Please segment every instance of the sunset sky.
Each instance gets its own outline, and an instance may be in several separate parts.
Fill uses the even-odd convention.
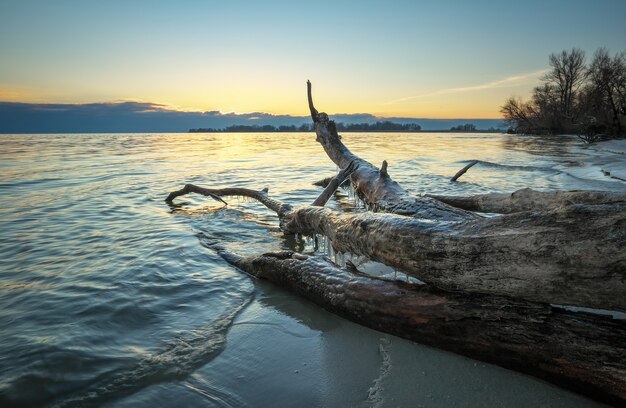
[[[439,1],[435,2],[407,1],[186,1],[166,2],[144,1],[56,1],[0,0],[0,101],[51,103],[79,103],[121,101],[141,101],[159,103],[183,110],[208,110],[306,115],[305,80],[313,81],[316,101],[327,112],[357,113],[366,112],[381,116],[448,118],[500,118],[499,107],[509,95],[526,96],[548,68],[548,54],[573,47],[583,48],[590,58],[597,47],[606,46],[613,52],[626,50],[626,1]]]

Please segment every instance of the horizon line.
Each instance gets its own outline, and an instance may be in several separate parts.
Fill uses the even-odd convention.
[[[105,106],[126,105],[130,104],[140,106],[150,107],[153,109],[148,110],[136,111],[145,113],[151,111],[169,112],[176,113],[189,113],[202,114],[217,113],[221,115],[227,115],[242,116],[259,114],[274,117],[279,117],[284,116],[294,118],[310,117],[309,114],[274,113],[259,111],[239,112],[235,111],[213,110],[207,110],[188,108],[181,108],[175,105],[170,105],[165,103],[144,101],[144,100],[119,99],[108,101],[82,102],[26,102],[20,101],[0,100],[0,105],[51,106],[83,107],[92,106]],[[378,114],[366,112],[338,112],[336,113],[327,113],[331,116],[351,116],[366,115],[378,119],[401,119],[424,120],[503,120],[503,117],[465,117],[461,116],[441,117],[415,116],[400,116],[396,115],[385,116]],[[261,118],[250,117],[247,119],[253,121]]]

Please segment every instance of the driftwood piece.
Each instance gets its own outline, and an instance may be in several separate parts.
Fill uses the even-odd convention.
[[[340,170],[338,174],[329,181],[324,190],[316,200],[312,204],[312,206],[324,206],[340,185],[344,183],[352,173],[358,169],[358,163],[354,162],[350,162],[346,168]]]
[[[363,255],[393,267],[441,289],[515,297],[532,301],[626,311],[626,253],[623,249],[626,241],[626,203],[610,193],[539,193],[528,190],[511,194],[509,207],[532,210],[496,217],[486,218],[431,197],[412,197],[389,176],[385,163],[380,170],[350,152],[340,140],[333,122],[313,107],[310,81],[307,88],[310,108],[318,140],[328,155],[342,170],[335,181],[312,206],[294,208],[269,197],[266,190],[258,191],[236,188],[214,190],[190,185],[168,196],[167,201],[191,192],[212,196],[242,195],[257,199],[278,214],[282,230],[288,233],[321,234],[329,237],[336,251]],[[348,174],[357,193],[376,209],[396,214],[368,213],[346,214],[320,207]],[[482,200],[482,211],[489,211]]]
[[[380,170],[368,162],[353,154],[341,141],[334,122],[330,120],[327,114],[318,112],[313,104],[310,80],[307,84],[307,92],[311,116],[314,122],[314,129],[316,133],[316,140],[320,143],[331,160],[340,168],[346,168],[350,162],[358,163],[358,169],[352,174],[351,179],[357,194],[372,210],[430,219],[438,219],[448,221],[458,221],[477,218],[475,214],[448,205],[428,197],[414,197],[388,175],[386,162]]]
[[[478,163],[478,160],[473,160],[461,169],[452,177],[450,181],[453,182],[457,181],[457,179],[467,172],[467,170]]]
[[[171,194],[179,195],[185,191],[221,196],[236,195],[257,199],[278,214],[281,228],[285,232],[309,235],[320,234],[328,237],[336,251],[362,255],[395,268],[441,289],[515,297],[539,302],[626,311],[626,253],[623,249],[626,241],[626,203],[569,205],[544,212],[525,212],[489,218],[481,218],[463,222],[436,222],[391,214],[365,212],[348,214],[317,206],[304,206],[296,208],[268,197],[267,192],[239,188],[207,189],[187,185],[184,189]]]
[[[626,322],[592,314],[570,312],[547,305],[491,296],[447,293],[425,285],[415,285],[371,277],[339,268],[323,257],[315,256],[309,257],[287,251],[245,258],[222,250],[218,250],[224,259],[253,276],[267,280],[309,299],[329,311],[371,328],[396,335],[407,339],[535,375],[605,402],[616,404],[626,404]]]
[[[474,198],[412,196],[390,177],[386,161],[379,169],[350,152],[341,141],[334,123],[314,108],[309,83],[308,99],[317,137],[329,157],[342,169],[313,204],[297,208],[269,197],[268,191],[239,188],[208,189],[189,184],[166,197],[168,202],[188,193],[202,194],[224,202],[224,196],[245,196],[255,199],[277,213],[281,228],[285,233],[320,234],[329,238],[336,251],[363,255],[414,276],[431,285],[415,286],[367,276],[355,270],[340,269],[323,257],[310,257],[287,251],[246,258],[235,255],[213,245],[226,260],[255,276],[267,279],[304,296],[333,312],[367,326],[416,341],[533,374],[610,403],[626,403],[626,322],[596,315],[568,312],[548,304],[558,304],[626,311],[626,202],[616,194],[597,192],[571,192],[541,193],[526,189],[509,195]],[[322,207],[341,183],[349,177],[360,198],[372,209],[381,212],[343,213]],[[510,213],[495,217],[484,217],[471,211]]]
[[[596,191],[564,191],[542,192],[526,188],[509,194],[495,193],[467,196],[427,195],[452,206],[470,211],[474,211],[505,214],[526,211],[543,211],[574,204],[603,204],[622,203],[626,202],[626,194],[614,192]]]

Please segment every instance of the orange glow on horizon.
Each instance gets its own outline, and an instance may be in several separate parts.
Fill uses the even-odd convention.
[[[206,85],[191,89],[171,83],[158,89],[134,89],[117,84],[118,89],[111,87],[106,93],[94,90],[39,88],[0,84],[0,102],[59,104],[75,104],[137,102],[154,104],[168,110],[192,112],[218,111],[222,113],[251,113],[258,112],[276,115],[309,116],[304,80],[297,83],[282,84],[281,89],[258,87],[215,87]],[[361,90],[354,91],[348,88],[334,88],[321,82],[324,86],[314,90],[314,99],[317,108],[330,114],[370,114],[383,118],[397,117],[446,119],[451,118],[501,118],[500,107],[509,96],[516,95],[527,96],[531,89],[500,89],[498,93],[484,90],[461,94],[435,95],[417,99],[392,103],[387,102],[397,97],[399,93],[387,90],[383,87],[365,92]]]

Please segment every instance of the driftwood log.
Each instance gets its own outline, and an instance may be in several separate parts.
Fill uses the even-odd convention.
[[[417,287],[368,277],[354,269],[346,271],[320,257],[312,257],[286,252],[244,259],[219,248],[224,258],[252,275],[265,278],[307,297],[327,309],[365,325],[410,339],[537,375],[609,402],[626,403],[626,322],[590,314],[567,312],[549,305],[557,304],[626,311],[626,195],[600,192],[565,192],[543,193],[525,189],[509,195],[497,194],[470,197],[412,196],[389,176],[387,162],[378,168],[350,152],[340,139],[333,121],[315,109],[308,82],[308,99],[317,138],[330,158],[341,170],[337,176],[325,182],[326,188],[312,204],[298,208],[270,197],[268,191],[239,188],[210,189],[189,184],[169,194],[166,201],[191,193],[202,194],[223,202],[225,196],[245,196],[257,200],[277,213],[283,232],[308,235],[319,234],[328,237],[335,251],[365,256],[416,277],[427,284]],[[322,207],[346,179],[372,212],[345,213]],[[504,214],[493,217],[482,216],[484,212]]]
[[[356,192],[363,202],[372,210],[410,216],[427,219],[437,219],[447,221],[459,221],[478,217],[475,214],[447,205],[429,197],[414,197],[389,176],[387,162],[384,160],[380,169],[368,162],[353,154],[341,141],[336,129],[335,123],[331,121],[326,113],[319,113],[314,106],[311,91],[311,83],[307,81],[307,89],[309,106],[316,134],[316,140],[321,144],[329,158],[340,168],[347,168],[353,161],[358,167],[351,177]]]
[[[506,296],[547,303],[626,311],[626,252],[623,247],[626,240],[626,202],[591,205],[576,204],[541,212],[523,212],[462,222],[437,222],[392,214],[364,212],[347,214],[319,206],[305,206],[296,208],[269,197],[267,192],[240,188],[209,189],[187,184],[183,189],[169,194],[169,200],[191,192],[218,197],[233,195],[256,199],[278,214],[281,228],[284,232],[308,235],[320,234],[329,238],[335,251],[365,256],[393,267],[441,289]]]
[[[458,294],[441,291],[426,285],[419,285],[371,277],[353,268],[339,268],[323,256],[304,256],[287,250],[253,257],[244,257],[219,249],[220,255],[230,263],[255,277],[268,280],[308,299],[331,312],[368,327],[424,344],[454,352],[534,375],[608,403],[626,404],[626,321],[579,312],[571,312],[548,305],[494,296]]]
[[[493,193],[470,196],[426,195],[447,204],[470,211],[505,214],[527,211],[544,211],[576,204],[590,205],[605,204],[617,204],[626,202],[626,195],[622,193],[599,191],[564,191],[542,192],[526,188],[510,194]]]
[[[477,160],[473,160],[461,169],[452,177],[450,181],[453,182],[457,181],[458,179],[459,178],[464,174],[472,167],[478,163],[478,161]]]
[[[325,113],[319,113],[313,106],[310,83],[308,83],[308,98],[318,140],[330,158],[341,168],[350,170],[350,179],[357,193],[371,208],[380,212],[347,214],[320,207],[323,203],[318,200],[313,205],[297,208],[270,198],[266,192],[243,189],[208,189],[191,185],[169,195],[167,200],[192,192],[213,196],[240,195],[259,200],[279,215],[281,228],[287,233],[320,234],[328,237],[336,251],[362,255],[395,268],[441,289],[507,296],[534,301],[612,310],[626,311],[626,223],[626,196],[612,193],[586,192],[538,193],[526,189],[505,197],[501,195],[490,200],[478,199],[478,210],[492,212],[513,212],[507,215],[486,218],[462,208],[461,199],[454,200],[448,197],[413,197],[389,176],[386,165],[379,169],[350,152],[341,141],[334,124]],[[326,200],[347,175],[340,175],[342,179],[328,186],[323,194]]]

